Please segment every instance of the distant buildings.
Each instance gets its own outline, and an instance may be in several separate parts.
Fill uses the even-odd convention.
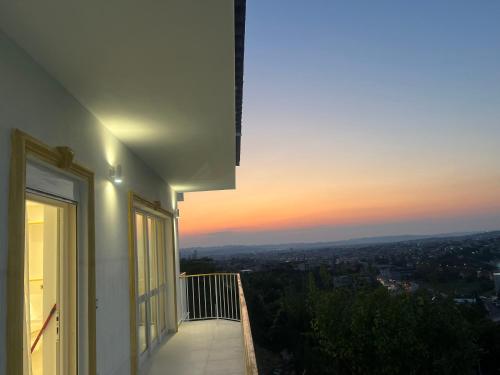
[[[355,274],[341,275],[333,277],[333,288],[358,288],[363,286],[372,284],[376,280],[372,276],[364,273],[357,273]]]

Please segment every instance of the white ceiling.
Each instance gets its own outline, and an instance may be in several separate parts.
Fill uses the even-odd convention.
[[[142,0],[92,0],[78,1],[56,0],[0,0],[0,27],[24,49],[107,127],[170,184],[176,190],[189,191],[233,188],[235,180],[234,15],[233,0]]]

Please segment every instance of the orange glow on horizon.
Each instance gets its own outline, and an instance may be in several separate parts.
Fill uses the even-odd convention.
[[[180,234],[189,236],[221,232],[232,232],[283,230],[312,227],[352,225],[391,222],[432,217],[447,217],[499,211],[500,184],[492,178],[478,185],[474,180],[458,179],[441,182],[430,181],[426,184],[401,184],[395,185],[357,184],[350,186],[324,188],[321,184],[309,189],[304,186],[299,186],[291,192],[279,184],[265,189],[254,183],[235,191],[224,191],[186,194],[186,201],[181,203]]]

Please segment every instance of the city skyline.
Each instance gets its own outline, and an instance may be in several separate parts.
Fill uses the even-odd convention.
[[[181,247],[342,240],[355,237],[491,230],[500,228],[500,124],[500,52],[497,47],[500,42],[500,4],[490,1],[479,4],[462,1],[404,3],[384,2],[362,3],[317,1],[315,7],[305,7],[303,2],[291,1],[284,7],[275,2],[254,1],[248,5],[243,114],[242,161],[237,170],[236,190],[185,194],[185,202],[180,203]]]

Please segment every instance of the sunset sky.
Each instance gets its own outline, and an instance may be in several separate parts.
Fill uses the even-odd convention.
[[[180,206],[181,247],[328,241],[369,236],[404,234],[425,234],[500,229],[500,1],[318,1],[248,0],[246,36],[241,167],[237,167],[237,190],[187,194]]]

